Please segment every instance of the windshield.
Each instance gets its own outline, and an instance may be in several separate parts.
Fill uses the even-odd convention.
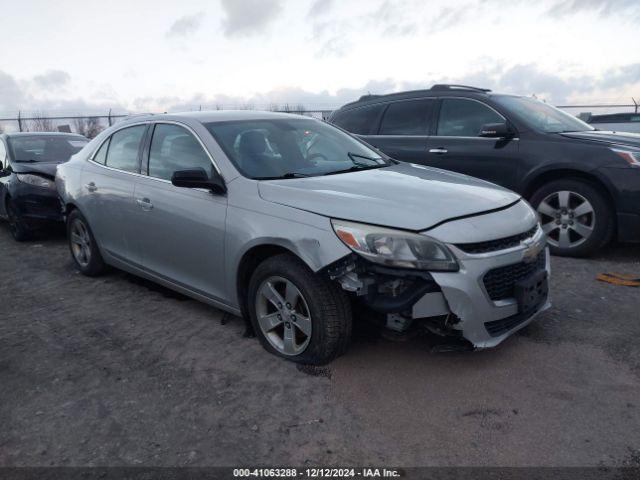
[[[595,129],[590,125],[569,114],[536,99],[529,97],[503,96],[495,96],[496,102],[518,115],[531,126],[536,129],[548,133],[574,132],[581,131],[590,131]]]
[[[247,177],[257,179],[289,178],[324,175],[371,168],[378,168],[390,165],[391,161],[382,157],[379,153],[338,129],[313,119],[288,119],[250,120],[209,123],[205,125],[240,172]]]
[[[73,155],[82,149],[88,142],[88,140],[74,136],[46,136],[28,135],[30,136],[10,137],[9,142],[13,160],[17,162],[65,162]]]

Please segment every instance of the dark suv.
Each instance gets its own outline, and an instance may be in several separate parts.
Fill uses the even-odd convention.
[[[495,94],[489,90],[457,85],[435,85],[431,89],[384,95],[368,95],[335,111],[329,121],[346,130],[357,135],[386,154],[398,160],[437,167],[478,177],[514,190],[524,196],[538,212],[553,253],[561,255],[578,256],[588,255],[604,245],[615,236],[622,241],[640,242],[640,135],[599,131],[571,115],[533,98],[513,95]]]

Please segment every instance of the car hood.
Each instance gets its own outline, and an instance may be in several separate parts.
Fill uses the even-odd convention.
[[[564,133],[560,134],[565,137],[570,138],[589,141],[609,144],[626,145],[640,148],[640,134],[625,132],[601,131],[572,132]]]
[[[260,195],[264,200],[335,218],[416,231],[424,230],[450,219],[477,214],[506,207],[517,201],[520,197],[515,193],[482,180],[438,169],[412,164],[402,163],[390,167],[333,175],[295,179],[260,181],[258,186]]]
[[[16,173],[34,173],[43,174],[48,177],[54,178],[56,174],[56,169],[59,164],[65,162],[35,162],[31,163],[23,162],[15,162],[15,161],[11,163],[11,169]]]

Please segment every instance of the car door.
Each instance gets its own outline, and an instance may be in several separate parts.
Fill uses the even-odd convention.
[[[377,135],[366,135],[361,137],[366,141],[394,159],[415,163],[424,163],[426,155],[428,137],[430,133],[436,100],[430,98],[412,99],[393,102],[387,105],[382,117]]]
[[[140,156],[147,125],[142,124],[119,129],[103,142],[83,168],[81,185],[82,191],[79,200],[81,211],[85,216],[103,253],[117,260],[126,262],[137,266],[141,263],[140,256],[132,241],[132,233],[136,212],[133,199],[135,180],[140,171]]]
[[[9,165],[8,152],[3,139],[0,137],[0,217],[7,217],[6,206],[7,184],[8,183],[10,174]]]
[[[210,174],[216,167],[210,155],[195,134],[186,126],[174,123],[156,123],[153,129],[145,153],[144,166],[147,175],[138,177],[135,188],[136,220],[136,238],[143,257],[144,269],[156,276],[205,296],[220,300],[224,299],[224,242],[227,201],[226,196],[215,194],[207,190],[177,187],[170,182],[174,171],[202,168]]]
[[[467,98],[441,98],[439,106],[436,127],[433,135],[427,140],[426,164],[484,179],[512,189],[516,187],[519,150],[518,136],[508,139],[479,137],[483,125],[490,123],[498,123],[507,121],[501,114],[483,102]]]

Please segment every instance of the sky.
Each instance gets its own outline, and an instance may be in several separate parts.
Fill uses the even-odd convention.
[[[633,95],[640,102],[640,0],[183,0],[179,2],[164,0],[0,0],[0,28],[3,46],[0,67],[0,116],[11,116],[19,110],[61,114],[103,112],[110,108],[135,112],[153,112],[216,108],[265,108],[273,104],[304,104],[307,109],[333,109],[366,93],[381,93],[429,87],[435,83],[464,83],[504,92],[538,96],[553,104],[604,103],[630,103]]]

